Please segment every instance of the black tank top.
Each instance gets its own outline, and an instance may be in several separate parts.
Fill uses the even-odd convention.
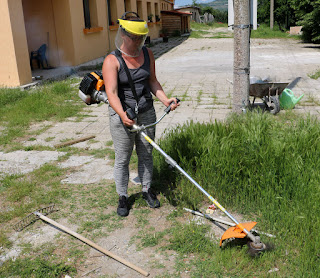
[[[144,55],[144,62],[142,66],[136,69],[129,69],[135,88],[139,100],[138,105],[139,113],[145,112],[150,109],[153,105],[153,101],[149,82],[150,74],[150,60],[148,51],[146,47],[142,48]],[[115,55],[119,62],[120,68],[118,74],[118,97],[119,97],[124,110],[125,112],[129,107],[134,111],[136,104],[136,100],[132,92],[125,69],[123,67],[119,57],[116,54],[114,50],[111,54]]]

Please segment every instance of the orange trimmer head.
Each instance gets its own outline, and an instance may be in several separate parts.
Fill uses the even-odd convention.
[[[249,231],[258,223],[256,222],[248,222],[246,223],[240,223],[236,225],[231,227],[225,231],[225,232],[222,236],[220,242],[220,247],[221,247],[224,240],[231,238],[243,238],[247,236],[247,234],[243,231],[244,227],[247,231]]]

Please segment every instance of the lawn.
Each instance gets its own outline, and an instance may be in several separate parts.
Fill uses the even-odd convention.
[[[226,121],[203,124],[190,122],[171,131],[159,143],[164,150],[206,190],[225,207],[247,219],[257,220],[259,230],[274,234],[276,239],[261,235],[262,240],[274,248],[255,259],[247,255],[247,247],[232,242],[220,249],[218,239],[209,233],[212,224],[205,222],[201,225],[191,220],[183,208],[202,209],[210,204],[203,194],[177,172],[169,168],[162,155],[154,151],[154,181],[162,203],[160,212],[168,214],[157,219],[163,223],[161,227],[150,223],[156,212],[146,208],[141,196],[137,194],[138,186],[132,186],[129,193],[136,196],[131,222],[116,215],[117,195],[112,181],[93,184],[77,184],[65,186],[61,182],[72,169],[62,169],[57,166],[57,162],[49,163],[28,174],[0,176],[0,200],[2,210],[0,214],[0,255],[12,249],[16,243],[12,236],[12,225],[32,211],[52,203],[58,204],[61,210],[52,216],[58,222],[65,219],[77,228],[77,232],[94,240],[105,238],[113,232],[117,233],[134,223],[132,228],[136,233],[130,240],[142,251],[167,256],[167,260],[161,263],[154,257],[152,266],[161,273],[157,277],[211,277],[268,277],[272,275],[282,277],[317,277],[320,272],[319,254],[320,242],[319,232],[320,226],[320,157],[320,126],[318,120],[296,114],[292,111],[283,111],[276,116],[260,112],[250,112],[246,114],[230,116]],[[28,150],[17,139],[30,134],[28,128],[31,124],[45,120],[62,121],[69,117],[81,117],[79,113],[85,105],[76,96],[78,80],[70,79],[43,85],[29,91],[0,89],[1,131],[0,150],[4,152],[15,150]],[[65,274],[82,276],[79,271],[88,257],[90,248],[66,236],[57,236],[50,241],[36,247],[29,243],[20,246],[23,251],[16,260],[8,260],[1,265],[0,277],[60,277]],[[60,158],[59,162],[66,160],[71,155],[91,155],[97,158],[106,157],[113,159],[114,155],[110,144],[104,149],[97,151],[68,147],[61,149],[66,154]],[[35,233],[44,223],[38,222],[19,235],[22,239],[28,232]],[[174,265],[170,271],[166,268],[170,262],[169,255],[175,253]],[[39,150],[52,150],[48,147],[35,146]],[[136,155],[131,164],[132,169],[136,168]]]

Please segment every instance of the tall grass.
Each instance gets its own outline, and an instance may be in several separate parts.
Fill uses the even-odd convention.
[[[320,126],[317,120],[310,118],[300,118],[290,119],[257,113],[248,113],[239,117],[232,117],[225,123],[217,123],[208,124],[190,123],[180,127],[170,133],[161,143],[162,148],[206,190],[228,209],[236,210],[259,222],[259,228],[278,235],[275,240],[276,248],[273,255],[275,260],[279,260],[286,269],[288,277],[292,277],[299,273],[308,273],[307,277],[316,277],[320,272],[319,256],[320,240],[319,234],[320,226],[320,155]],[[189,182],[176,172],[169,170],[161,155],[155,154],[155,174],[158,188],[164,192],[170,201],[174,204],[196,208],[202,205],[204,201],[209,202],[204,195]]]
[[[76,93],[76,87],[71,85],[76,81],[69,80],[47,84],[28,91],[22,91],[19,89],[14,89],[4,88],[0,89],[0,125],[6,128],[5,129],[0,136],[0,144],[4,145],[10,142],[17,137],[22,136],[31,123],[50,119],[55,120],[62,120],[67,117],[74,116],[83,107],[78,100]]]

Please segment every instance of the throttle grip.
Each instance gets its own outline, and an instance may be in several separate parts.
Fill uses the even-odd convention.
[[[169,105],[164,111],[164,112],[168,114],[171,110],[171,105],[175,102],[172,101]],[[181,102],[180,101],[180,99],[176,98],[177,103]]]

